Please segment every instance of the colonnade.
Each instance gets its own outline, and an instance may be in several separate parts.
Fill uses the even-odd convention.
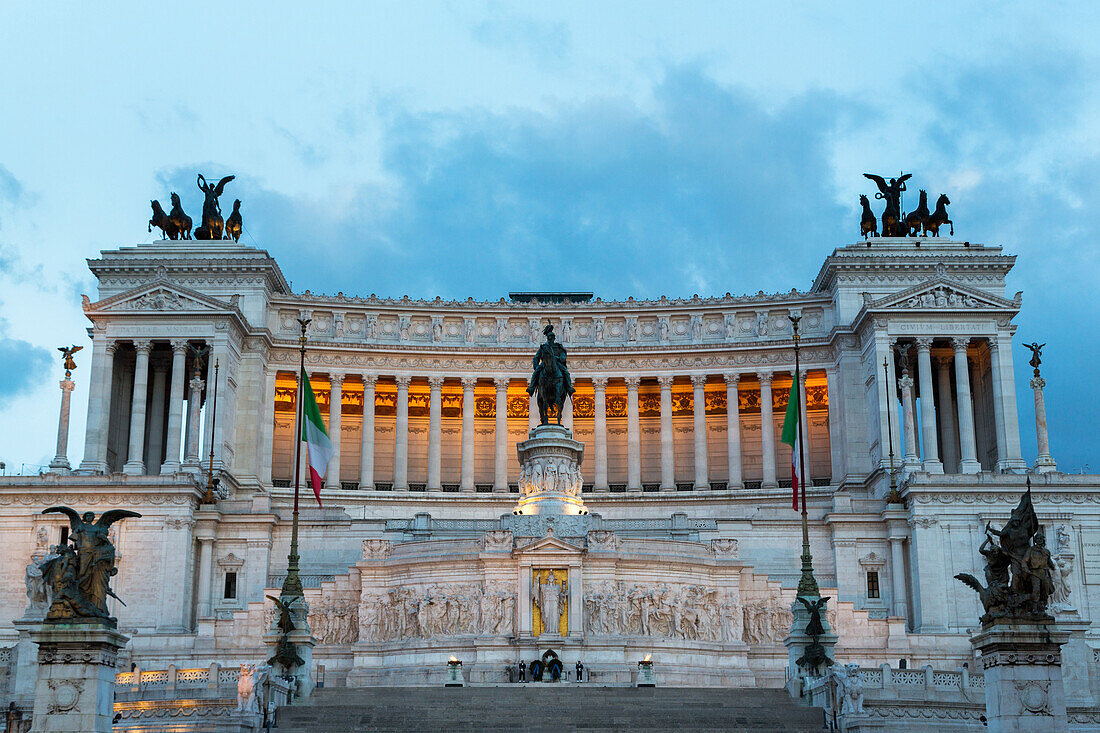
[[[416,375],[421,390],[418,405],[423,416],[423,383],[428,382],[427,409],[426,482],[410,484],[410,388],[415,378],[409,374],[381,375],[371,372],[336,372],[310,377],[316,391],[329,387],[327,419],[330,436],[341,435],[344,419],[344,393],[349,384],[362,385],[363,418],[358,438],[360,459],[357,476],[352,461],[343,461],[340,453],[355,444],[333,438],[335,452],[328,467],[327,488],[443,490],[509,492],[509,466],[515,443],[539,422],[536,401],[518,390],[527,386],[523,377],[500,375],[482,380],[469,376]],[[789,379],[791,370],[746,373],[658,375],[646,378],[636,374],[614,379],[605,375],[577,376],[574,382],[584,391],[584,429],[577,425],[577,438],[586,438],[591,454],[585,458],[586,490],[597,492],[619,491],[740,489],[745,485],[739,388],[744,377],[760,387],[760,406],[773,406],[772,383],[777,374]],[[643,484],[642,425],[639,392],[645,381],[651,406],[654,381],[659,390],[659,484]],[[724,427],[727,470],[713,469],[709,454],[716,449],[708,444],[707,383],[713,388],[724,383],[726,410]],[[782,414],[774,415],[772,409],[760,409],[760,488],[778,488],[776,431],[781,427]],[[456,399],[455,382],[461,383],[461,419],[450,422],[449,433],[459,432],[458,461],[456,475],[444,477],[443,390]],[[387,402],[386,433],[392,418],[392,483],[376,472],[376,454],[389,461],[388,448],[374,445],[381,431],[373,408],[380,379],[384,381],[394,402]],[[475,433],[488,434],[485,383],[491,380],[494,417],[491,456],[486,456],[485,444],[481,442],[481,463],[492,461],[492,484],[475,484]],[[625,484],[609,480],[609,433],[622,434],[622,421],[625,425]],[[691,482],[677,481],[673,432],[691,433]],[[675,378],[691,382],[691,410],[690,430],[684,419],[674,431],[673,387]],[[291,441],[266,441],[262,478],[272,479],[270,451],[292,451]],[[516,410],[517,392],[526,399],[527,424],[518,431],[513,421],[509,436],[509,405],[514,419],[522,419],[522,412]],[[475,390],[480,382],[484,423],[475,431]],[[568,400],[561,421],[572,430],[576,419],[573,400]],[[620,407],[609,413],[609,382]],[[801,394],[806,396],[806,370],[801,373]],[[616,431],[609,430],[609,417],[616,417]],[[287,373],[283,383],[288,393],[292,388]],[[804,410],[803,432],[810,442]],[[839,477],[842,473],[832,465],[832,474]],[[483,478],[489,473],[483,468],[477,472]],[[710,415],[710,426],[715,427],[715,415]],[[284,423],[284,437],[292,429]],[[621,401],[625,390],[625,411]]]
[[[975,340],[968,337],[939,338],[923,336],[912,340],[899,340],[894,345],[906,364],[910,349],[916,352],[916,381],[906,368],[897,381],[901,393],[903,424],[903,466],[907,471],[918,470],[935,473],[977,473],[984,468],[979,452],[979,438],[985,438],[996,451],[996,461],[987,461],[986,469],[1000,472],[1026,469],[1021,453],[1010,348],[1002,348],[997,336]],[[987,349],[989,364],[988,375],[983,368],[982,345]],[[916,399],[920,394],[920,426],[918,442]],[[987,424],[985,404],[991,404],[992,424]]]

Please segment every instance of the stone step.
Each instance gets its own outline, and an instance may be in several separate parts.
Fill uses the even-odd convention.
[[[490,687],[442,688],[330,688],[317,690],[307,702],[279,709],[279,730],[283,733],[362,731],[495,731],[708,730],[798,733],[822,730],[823,712],[797,705],[783,690],[762,689],[668,688],[619,688],[578,685],[519,684]]]

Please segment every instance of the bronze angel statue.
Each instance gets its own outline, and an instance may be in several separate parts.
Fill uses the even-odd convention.
[[[208,183],[202,174],[198,174],[197,182],[198,187],[203,192],[205,197],[202,211],[201,226],[194,229],[194,239],[199,240],[219,240],[223,238],[224,223],[218,199],[224,191],[225,185],[235,179],[233,175],[222,178],[217,184]]]
[[[865,173],[864,176],[877,184],[880,192],[874,197],[885,200],[886,205],[881,217],[882,227],[882,236],[890,237],[905,236],[909,231],[902,220],[901,205],[901,193],[906,190],[905,181],[912,177],[912,174],[904,174],[896,178],[889,179],[889,184],[883,177],[873,174]]]
[[[57,506],[46,509],[41,513],[62,513],[69,517],[71,546],[65,545],[60,557],[43,564],[43,574],[50,586],[56,590],[47,619],[61,621],[77,618],[94,618],[111,619],[106,604],[108,596],[121,600],[109,587],[110,579],[117,573],[115,548],[108,535],[110,525],[122,519],[142,516],[134,511],[115,509],[104,512],[96,522],[94,512],[87,511],[82,516],[70,507]]]
[[[66,378],[71,377],[71,371],[77,368],[77,366],[72,356],[84,348],[81,346],[73,345],[69,347],[58,347],[58,351],[62,353],[64,370],[66,370]]]

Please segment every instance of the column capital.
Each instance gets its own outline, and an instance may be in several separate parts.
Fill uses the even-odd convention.
[[[360,376],[365,387],[368,386],[373,387],[377,385],[378,375],[374,373],[364,373]]]
[[[594,388],[600,390],[604,390],[608,383],[608,377],[604,376],[592,376],[592,381]]]
[[[1045,386],[1045,380],[1041,377],[1033,377],[1030,381],[1030,387],[1035,390],[1041,391]]]
[[[344,381],[346,376],[344,373],[333,372],[328,375],[331,387],[341,387]]]
[[[637,390],[640,384],[641,378],[638,376],[634,376],[630,376],[624,377],[624,381],[629,391],[630,390]]]
[[[900,386],[904,389],[911,390],[914,384],[913,378],[907,374],[899,378],[898,382]]]
[[[695,374],[691,376],[691,382],[694,387],[700,387],[705,386],[707,379],[707,375],[703,374]]]
[[[952,349],[957,353],[961,352],[965,353],[969,345],[970,339],[969,337],[951,338]]]
[[[432,375],[427,378],[430,388],[435,389],[440,389],[444,381],[444,377],[439,375]]]
[[[737,373],[726,373],[722,375],[727,386],[737,386],[739,382],[741,374]]]
[[[941,355],[935,355],[932,357],[933,365],[942,370],[950,369],[953,365],[953,356]]]
[[[59,382],[60,388],[63,392],[72,392],[75,387],[75,383],[70,379],[64,379]],[[1031,381],[1034,383],[1034,379]]]
[[[803,388],[803,392],[808,376],[808,369],[801,369],[798,374],[798,378],[800,383],[800,388]]]
[[[394,378],[396,383],[399,388],[406,388],[410,385],[412,377],[404,375],[399,375]]]
[[[196,375],[189,381],[189,386],[192,391],[200,392],[204,389],[205,385],[205,381],[200,376]]]
[[[478,378],[474,376],[465,376],[461,378],[461,383],[464,390],[471,390],[475,388]]]
[[[670,389],[674,381],[674,377],[666,375],[662,376],[658,376],[657,381],[662,390]]]
[[[758,372],[757,375],[759,381],[762,386],[766,385],[769,386],[771,385],[773,378],[773,373],[769,372]]]
[[[116,350],[118,346],[118,342],[114,340],[109,340],[105,345],[105,350],[108,355],[113,355]]]
[[[511,378],[506,376],[498,376],[493,379],[495,386],[497,390],[505,389],[506,390],[509,385]]]
[[[919,353],[930,352],[931,346],[934,338],[927,336],[923,336],[916,338],[916,345]]]
[[[144,339],[142,340],[133,340],[134,347],[137,352],[143,352],[147,354],[152,350],[152,341],[148,339]]]
[[[987,343],[991,351],[995,351],[999,348],[999,338],[997,335],[993,335],[986,338]]]
[[[188,341],[185,339],[171,339],[170,344],[173,352],[178,352],[185,351],[188,345]]]

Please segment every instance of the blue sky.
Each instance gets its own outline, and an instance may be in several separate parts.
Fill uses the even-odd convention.
[[[1000,245],[1020,257],[1007,289],[1026,293],[1016,342],[1045,341],[1048,415],[1054,456],[1067,472],[1100,465],[1088,439],[1098,348],[1088,328],[1100,314],[1093,292],[1100,266],[1094,224],[1100,205],[1100,98],[1097,47],[1100,5],[1092,3],[631,3],[263,3],[88,6],[9,3],[0,8],[0,46],[6,50],[0,110],[0,459],[12,466],[46,464],[53,454],[60,368],[54,347],[87,342],[79,295],[96,291],[83,259],[103,249],[147,241],[148,201],[178,190],[193,218],[200,207],[193,174],[238,175],[226,195],[242,199],[248,241],[272,251],[297,290],[362,294],[497,298],[511,289],[590,288],[603,297],[713,294],[806,289],[829,251],[857,237],[857,194],[871,191],[861,172],[913,171],[917,187],[949,193],[958,237]],[[1014,352],[1025,455],[1034,458],[1034,431],[1025,349]],[[70,459],[82,457],[88,357],[85,351],[75,394]],[[540,252],[556,263],[548,277],[535,264]]]

